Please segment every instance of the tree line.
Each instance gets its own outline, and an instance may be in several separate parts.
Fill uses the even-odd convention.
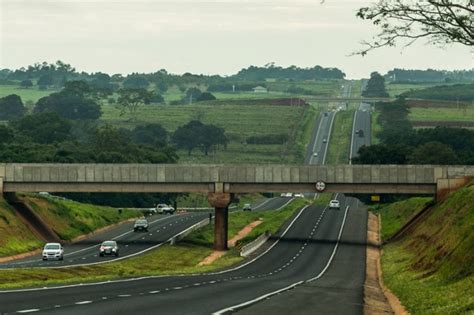
[[[351,161],[355,164],[435,164],[446,165],[457,164],[474,165],[474,130],[459,128],[440,127],[423,129],[414,129],[408,119],[409,109],[404,98],[399,98],[395,101],[390,103],[380,103],[375,106],[380,113],[378,117],[378,122],[382,128],[381,132],[377,135],[381,143],[374,145],[361,147],[358,152],[358,156]]]

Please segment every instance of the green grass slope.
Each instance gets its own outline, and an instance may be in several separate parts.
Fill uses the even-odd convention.
[[[110,225],[142,214],[135,211],[123,210],[120,214],[117,209],[80,203],[72,201],[56,199],[51,197],[46,198],[33,195],[23,195],[19,197],[28,203],[41,218],[64,240],[70,240],[80,235],[88,233],[105,226]],[[42,247],[44,242],[37,237],[21,219],[13,208],[4,200],[0,197],[0,257],[10,256],[30,251]]]
[[[42,244],[23,222],[16,213],[15,211],[4,199],[0,198],[0,257],[13,255],[32,250],[41,246]]]
[[[473,314],[474,308],[474,182],[452,194],[442,202],[436,205],[426,217],[400,241],[384,247],[384,254],[382,258],[382,266],[385,282],[412,314]],[[388,222],[393,221],[390,217],[382,215],[382,226]]]
[[[52,197],[42,197],[31,195],[25,195],[20,198],[25,200],[44,221],[64,240],[70,240],[80,235],[88,233],[100,228],[134,217],[141,215],[139,212],[130,210],[123,210],[120,212],[114,208],[81,203],[70,200],[63,200]]]

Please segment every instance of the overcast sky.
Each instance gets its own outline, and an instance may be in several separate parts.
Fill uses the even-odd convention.
[[[185,72],[230,75],[249,65],[264,65],[270,62],[283,66],[296,65],[302,67],[318,65],[326,67],[338,67],[346,73],[348,78],[368,77],[371,71],[385,72],[394,68],[427,69],[470,69],[474,67],[472,52],[465,46],[452,46],[442,49],[422,43],[408,48],[383,48],[364,57],[348,55],[360,47],[360,41],[370,38],[376,31],[370,24],[354,17],[358,8],[371,2],[364,0],[326,0],[324,4],[319,0],[0,0],[1,19],[0,28],[0,68],[14,69],[41,61],[53,62],[60,60],[72,64],[78,71],[115,73],[152,72],[164,68],[171,72],[180,74]]]

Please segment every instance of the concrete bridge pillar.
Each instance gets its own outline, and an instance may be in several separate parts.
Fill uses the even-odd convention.
[[[228,206],[231,201],[231,193],[208,193],[208,200],[211,205],[215,208],[215,220],[214,243],[214,249],[219,250],[227,250],[228,232]]]

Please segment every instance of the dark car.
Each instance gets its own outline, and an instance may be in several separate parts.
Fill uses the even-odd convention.
[[[134,232],[143,231],[147,232],[148,230],[148,221],[145,219],[139,219],[135,221],[134,226]]]
[[[118,245],[116,241],[104,241],[101,245],[99,249],[99,254],[101,257],[105,255],[113,255],[117,257],[119,256],[119,249]]]

